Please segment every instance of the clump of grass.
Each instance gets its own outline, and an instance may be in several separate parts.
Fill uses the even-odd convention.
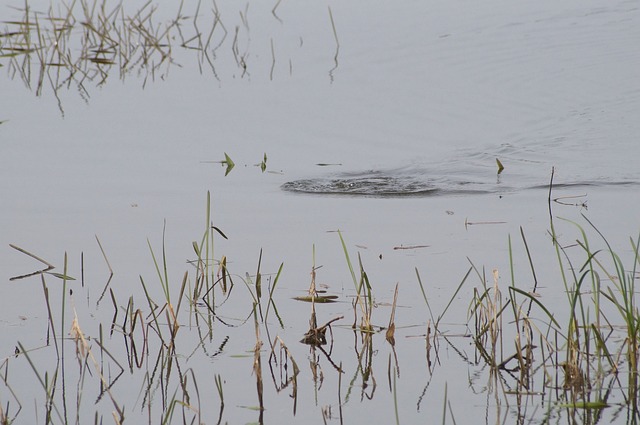
[[[560,243],[552,210],[551,191],[549,195],[550,235],[558,262],[561,280],[566,292],[566,323],[561,327],[559,317],[539,299],[536,293],[538,283],[536,270],[523,229],[520,231],[533,285],[529,290],[516,286],[517,279],[514,264],[515,250],[509,237],[509,256],[512,282],[507,297],[500,292],[498,271],[494,269],[492,286],[487,285],[484,273],[474,268],[481,281],[481,290],[475,289],[469,315],[474,321],[474,341],[480,356],[489,367],[495,388],[502,387],[504,396],[515,396],[519,407],[525,398],[543,394],[548,387],[556,392],[555,405],[556,409],[567,409],[567,414],[573,416],[577,409],[584,409],[585,420],[598,422],[600,409],[611,405],[612,389],[623,371],[627,377],[625,401],[633,417],[637,416],[638,358],[640,349],[638,345],[640,317],[634,296],[639,260],[640,237],[630,240],[632,258],[630,267],[626,268],[621,258],[594,224],[583,214],[583,218],[604,244],[604,249],[593,250],[585,228],[576,222],[565,220],[577,229],[581,237],[569,244]],[[541,369],[545,377],[544,386],[536,389],[535,374]],[[511,336],[514,349],[511,355],[506,352]],[[541,330],[536,323],[540,318],[541,313],[545,327]],[[556,386],[552,386],[554,369],[556,373]],[[509,385],[510,376],[515,382],[515,389]],[[509,330],[505,323],[514,324]],[[602,275],[609,283],[605,284]]]
[[[239,404],[228,396],[238,388],[246,388],[246,376],[253,375],[258,402],[247,408],[257,412],[257,423],[264,422],[275,393],[291,398],[293,417],[305,394],[304,381],[314,386],[311,397],[325,420],[330,420],[337,410],[323,398],[326,386],[336,393],[340,419],[355,397],[363,404],[383,400],[397,423],[407,415],[399,403],[407,394],[397,354],[407,346],[399,341],[397,317],[401,282],[396,284],[387,327],[373,326],[374,293],[360,256],[356,272],[341,233],[340,239],[354,284],[354,323],[352,332],[343,333],[334,326],[340,315],[319,326],[317,313],[324,308],[342,308],[342,304],[322,305],[326,294],[318,289],[315,247],[309,288],[305,297],[311,305],[309,328],[302,341],[307,347],[285,345],[286,335],[271,336],[275,313],[281,330],[286,329],[276,307],[276,289],[285,278],[281,262],[276,273],[266,273],[266,256],[261,249],[256,267],[242,277],[229,271],[234,262],[213,259],[213,239],[225,234],[211,221],[209,193],[205,226],[201,241],[192,243],[196,257],[180,280],[171,283],[163,229],[162,256],[149,246],[159,285],[150,285],[140,276],[144,297],[141,302],[130,294],[118,300],[120,286],[108,285],[114,313],[108,312],[109,334],[99,322],[98,335],[90,335],[92,327],[73,306],[67,256],[61,272],[53,274],[47,263],[25,250],[18,251],[39,262],[35,276],[41,280],[47,314],[47,347],[30,348],[19,341],[16,352],[0,364],[1,383],[14,395],[8,373],[10,361],[32,371],[38,390],[36,406],[45,412],[43,423],[85,421],[87,408],[95,410],[95,422],[105,421],[103,400],[117,424],[134,413],[148,416],[145,421],[200,423],[212,409],[204,400],[220,399],[213,409],[219,423],[236,418],[228,408]],[[551,235],[567,290],[564,312],[555,312],[537,295],[538,273],[525,234],[521,228],[522,251],[509,239],[510,284],[504,286],[497,268],[490,273],[472,263],[439,315],[432,310],[433,300],[416,267],[417,280],[425,302],[426,331],[427,381],[416,405],[443,392],[430,381],[441,362],[431,362],[431,349],[444,341],[470,371],[471,386],[486,369],[490,378],[479,391],[494,397],[499,410],[505,403],[524,420],[528,408],[547,403],[542,423],[565,413],[576,422],[601,423],[603,408],[615,405],[635,420],[637,416],[637,368],[639,315],[635,297],[640,238],[630,239],[632,263],[625,263],[595,226],[585,216],[588,226],[571,223],[581,236],[569,245],[561,244],[554,230]],[[476,358],[467,357],[466,344],[455,344],[443,319],[473,273],[479,278],[470,305],[468,322],[473,334]],[[7,400],[4,390],[0,421],[16,421],[22,405],[18,394]],[[136,380],[140,383],[139,401],[125,403],[118,390]],[[221,356],[244,359],[239,378],[221,368]],[[444,389],[443,421],[455,421],[447,384]],[[520,255],[530,266],[530,276],[517,276],[515,266]],[[386,365],[389,392],[378,391],[377,376]],[[382,331],[391,348],[387,362],[380,360]],[[308,368],[301,368],[295,357],[300,348],[308,351]],[[232,278],[242,280],[248,291],[234,291],[231,299]],[[237,343],[246,348],[240,356],[226,352]],[[253,323],[253,329],[237,338],[234,330]],[[598,234],[601,250],[586,236],[591,232]],[[204,362],[189,362],[196,354],[204,356],[205,371],[198,369]],[[63,291],[62,303],[52,297],[54,287]],[[342,374],[351,376],[343,398]],[[345,347],[345,335],[353,336],[353,348]],[[97,257],[107,259],[99,239]],[[85,286],[72,289],[89,293],[90,278]],[[52,277],[62,281],[55,287],[46,281]],[[337,375],[326,373],[327,361]],[[114,272],[107,260],[109,280]],[[530,288],[520,283],[532,279]],[[64,316],[73,309],[73,320]],[[222,292],[225,301],[216,302]]]
[[[640,326],[640,316],[635,301],[635,286],[636,272],[640,259],[638,252],[640,237],[629,240],[634,259],[630,269],[626,269],[620,257],[613,249],[605,237],[587,217],[583,216],[585,220],[601,238],[607,249],[592,251],[584,227],[574,222],[570,222],[577,227],[583,238],[575,241],[586,257],[581,267],[575,269],[566,249],[556,243],[556,247],[570,268],[572,280],[566,279],[565,283],[570,289],[569,301],[571,310],[567,333],[566,359],[561,365],[565,374],[565,387],[571,389],[574,403],[576,393],[588,402],[590,392],[599,393],[599,388],[592,389],[592,375],[599,376],[620,372],[620,357],[626,358],[630,404],[635,408],[637,396]],[[623,326],[625,336],[621,346],[617,348],[617,353],[612,349],[609,336],[603,331],[608,328],[612,331],[612,317],[605,318],[603,314],[603,301],[607,301],[618,313]],[[603,288],[601,273],[612,283]],[[591,281],[590,296],[583,288],[583,284]],[[595,312],[593,319],[589,316],[590,309]],[[604,366],[610,368],[608,373]],[[597,403],[605,401],[597,399]]]
[[[502,335],[502,314],[507,306],[503,304],[502,294],[499,288],[498,281],[498,271],[493,269],[493,286],[489,287],[486,282],[485,274],[480,272],[474,267],[476,273],[480,279],[482,286],[482,293],[474,287],[474,295],[470,310],[471,315],[474,317],[475,339],[476,345],[480,351],[481,356],[494,368],[501,362],[498,360],[499,350],[502,346],[500,339]]]
[[[309,329],[302,338],[301,342],[308,345],[315,346],[321,346],[327,344],[326,333],[327,330],[331,330],[331,324],[339,320],[343,319],[343,315],[330,320],[322,326],[318,326],[317,322],[315,305],[318,294],[316,284],[315,248],[314,245],[313,254],[313,264],[311,272],[311,280],[310,287],[308,291],[311,304],[311,314],[309,322]],[[332,298],[321,297],[322,302],[328,302],[325,300],[332,300]],[[301,299],[300,297],[296,297],[296,299]],[[306,301],[306,297],[302,299]]]

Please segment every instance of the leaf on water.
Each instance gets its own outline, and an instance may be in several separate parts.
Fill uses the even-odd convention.
[[[227,166],[227,170],[226,168],[225,176],[227,176],[233,168],[234,168],[235,164],[225,151],[224,156],[225,154],[225,160],[222,162],[225,163]]]
[[[501,173],[504,169],[504,167],[500,160],[497,158],[496,157],[496,161],[498,168],[497,174],[501,174]]]
[[[226,160],[222,161],[229,165],[227,166],[233,167],[235,165],[234,163],[227,153],[225,151],[224,156],[225,154],[225,159]]]
[[[267,158],[267,154],[265,153],[264,152],[264,156],[263,160],[260,165],[261,171],[264,173],[266,169]]]
[[[609,404],[603,401],[595,401],[591,402],[579,401],[575,403],[565,403],[557,405],[562,408],[568,408],[589,409],[601,409],[609,407]]]
[[[239,406],[238,407],[250,410],[259,411],[261,410],[260,406],[241,406],[243,405]],[[247,424],[250,425],[254,424],[254,423],[250,423],[252,424]]]
[[[314,298],[316,303],[332,303],[337,301],[338,297],[339,296],[333,295],[328,295],[324,296],[320,295],[317,295],[314,297],[310,296],[303,296],[293,297],[294,300],[306,302],[312,302]]]

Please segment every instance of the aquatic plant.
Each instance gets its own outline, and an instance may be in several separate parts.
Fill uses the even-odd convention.
[[[640,238],[630,239],[632,259],[627,265],[586,215],[586,225],[564,221],[581,235],[572,245],[560,242],[553,214],[549,236],[558,261],[559,279],[566,286],[566,309],[555,311],[538,296],[538,269],[522,227],[520,231],[521,251],[509,236],[509,284],[503,289],[498,269],[492,271],[488,280],[484,269],[471,262],[439,313],[435,314],[431,288],[414,269],[423,300],[413,308],[409,326],[402,282],[396,283],[391,295],[383,295],[366,270],[361,253],[354,268],[350,246],[341,232],[337,233],[353,288],[338,296],[318,286],[315,245],[313,249],[309,287],[302,296],[278,283],[286,278],[284,262],[265,272],[265,252],[259,251],[253,271],[241,273],[213,242],[219,238],[232,243],[211,218],[211,195],[207,192],[203,231],[192,244],[194,257],[180,279],[173,278],[165,244],[166,223],[159,250],[148,240],[150,261],[158,284],[139,275],[139,283],[144,295],[141,303],[134,295],[112,287],[113,269],[100,239],[96,237],[99,254],[107,265],[106,284],[94,299],[84,278],[85,256],[81,254],[82,279],[74,281],[65,254],[59,274],[54,264],[14,244],[12,248],[46,267],[11,278],[13,282],[40,279],[47,319],[43,346],[26,335],[16,342],[15,353],[1,362],[0,417],[6,423],[42,417],[44,423],[82,422],[93,416],[97,423],[111,417],[118,423],[141,420],[166,423],[201,423],[212,417],[218,423],[241,420],[251,411],[257,423],[264,423],[272,410],[294,421],[303,405],[305,417],[315,408],[321,421],[345,420],[373,399],[385,403],[389,421],[398,423],[420,417],[423,400],[443,397],[442,423],[455,420],[458,407],[450,395],[449,379],[436,385],[434,379],[443,366],[442,350],[452,351],[474,371],[468,382],[474,391],[479,384],[497,409],[504,404],[519,417],[548,422],[561,415],[577,421],[595,423],[603,419],[607,407],[628,416],[630,424],[640,419],[637,406],[640,315],[634,300]],[[400,372],[409,339],[423,339],[426,381],[422,394],[416,394],[416,412],[406,411],[406,382]],[[468,332],[456,336],[442,319],[476,276],[477,282],[469,295]],[[310,313],[306,333],[295,318],[279,312],[278,304],[308,302]],[[525,287],[515,265],[522,257],[529,268],[532,287]],[[376,324],[380,306],[390,309],[385,326]],[[473,338],[473,358],[467,352],[467,345],[456,342],[455,337]],[[354,315],[351,325],[342,324],[342,309],[350,307]],[[605,248],[593,249],[589,229],[596,233]],[[422,335],[410,335],[406,331],[417,326],[427,331]],[[387,392],[378,384],[386,367]],[[78,306],[75,297],[86,297],[89,308]],[[113,312],[100,302],[108,292]],[[252,374],[255,391],[247,391],[248,376]],[[29,396],[35,400],[36,412],[30,412]],[[62,283],[54,287],[47,281],[53,278]],[[138,398],[131,397],[131,388],[137,388]],[[380,360],[383,350],[389,353],[385,362]],[[246,289],[234,291],[235,282]],[[25,381],[31,393],[24,393]]]

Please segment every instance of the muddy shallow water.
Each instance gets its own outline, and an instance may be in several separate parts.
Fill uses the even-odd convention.
[[[400,422],[410,423],[441,416],[446,385],[455,423],[515,423],[517,418],[542,422],[551,390],[540,384],[524,412],[515,407],[514,397],[494,397],[484,364],[476,359],[469,336],[468,306],[477,277],[459,292],[440,325],[451,337],[441,344],[436,368],[428,367],[423,333],[430,318],[415,276],[418,268],[435,315],[443,311],[472,262],[480,269],[498,269],[504,286],[510,285],[509,235],[515,248],[517,280],[528,291],[533,285],[520,227],[536,266],[540,299],[560,317],[566,314],[566,299],[549,233],[548,184],[554,166],[553,214],[587,226],[582,214],[598,226],[624,258],[634,258],[628,240],[640,230],[639,209],[640,60],[635,52],[640,35],[640,13],[635,2],[511,2],[496,0],[475,4],[462,1],[373,4],[369,2],[283,2],[274,4],[217,2],[220,23],[214,27],[210,5],[201,7],[198,25],[186,18],[180,32],[172,32],[172,60],[156,69],[100,65],[67,80],[50,73],[62,67],[52,65],[39,90],[37,58],[16,68],[7,55],[0,58],[0,194],[0,290],[3,372],[34,379],[11,381],[0,392],[0,401],[15,414],[14,390],[23,406],[15,422],[38,422],[45,410],[34,411],[33,397],[42,405],[43,389],[23,357],[13,358],[18,341],[30,349],[47,344],[48,317],[40,277],[10,280],[42,265],[10,247],[12,243],[54,264],[60,273],[67,252],[74,296],[68,296],[63,324],[67,335],[76,308],[86,333],[97,339],[101,322],[105,335],[114,313],[109,294],[96,306],[106,284],[112,291],[122,320],[130,295],[142,310],[148,307],[139,276],[148,282],[154,300],[164,298],[146,238],[158,256],[164,237],[173,302],[177,299],[185,269],[194,277],[192,241],[199,241],[206,223],[206,193],[211,191],[212,221],[229,239],[216,238],[215,258],[225,256],[238,277],[255,276],[262,248],[261,272],[270,280],[285,262],[274,298],[285,327],[270,313],[271,332],[281,335],[301,369],[298,406],[294,416],[289,390],[279,393],[266,383],[264,422],[323,423],[337,423],[368,423],[375,417],[392,424],[396,402]],[[203,338],[187,309],[180,313],[180,352],[176,354],[184,370],[194,369],[203,400],[204,423],[217,423],[219,408],[214,375],[225,379],[224,423],[257,422],[254,358],[255,335],[248,291],[240,281],[220,313],[229,326],[217,324],[211,339]],[[368,350],[351,330],[353,283],[337,232],[341,231],[355,265],[359,253],[376,295],[375,326],[387,326],[396,282],[399,286],[395,352],[379,332]],[[308,329],[310,305],[290,300],[308,290],[312,265],[316,264],[318,283],[341,302],[317,307],[321,324],[343,314],[333,330],[337,342],[330,358],[297,342]],[[140,393],[145,378],[129,371],[112,389],[119,403],[126,399],[128,421],[159,420],[161,408],[148,416]],[[112,403],[87,397],[82,401],[81,424],[97,412],[109,421]],[[213,35],[208,59],[182,46],[196,31]],[[55,299],[56,324],[61,323],[60,280],[48,275],[47,283]],[[575,226],[559,220],[557,229],[568,246],[581,236]],[[174,20],[177,4],[159,4],[154,24]],[[378,391],[361,374],[363,352],[371,357]],[[33,351],[38,366],[51,372],[53,348]],[[128,354],[117,335],[108,346],[123,365]],[[616,407],[605,410],[607,421],[626,423]],[[21,20],[21,12],[5,7],[3,21]],[[221,163],[226,152],[236,165],[227,176]],[[321,363],[324,381],[314,381],[313,361]],[[33,2],[32,9],[46,14],[50,4]],[[125,15],[133,16],[140,5],[126,5]],[[341,379],[335,368],[341,361],[346,372]],[[192,17],[196,9],[184,6],[183,15]],[[13,24],[4,22],[2,33],[12,32]],[[506,166],[498,176],[496,157]],[[171,392],[181,384],[167,380]],[[267,153],[266,170],[258,166]],[[51,9],[65,15],[62,4]],[[82,22],[83,10],[73,11]]]

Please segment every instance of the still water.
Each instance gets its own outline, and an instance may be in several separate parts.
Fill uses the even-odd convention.
[[[417,267],[427,287],[433,312],[442,312],[472,261],[477,267],[498,268],[509,285],[508,236],[519,242],[521,270],[531,284],[519,231],[523,227],[543,284],[538,290],[546,304],[563,309],[564,297],[549,236],[548,186],[553,166],[556,195],[570,197],[554,206],[554,214],[581,222],[583,213],[627,256],[633,256],[627,240],[639,231],[640,70],[640,12],[635,1],[487,1],[319,2],[287,0],[280,2],[179,3],[108,5],[103,8],[115,24],[135,16],[162,35],[147,57],[130,47],[144,45],[144,39],[120,29],[113,33],[129,41],[131,64],[125,65],[122,50],[105,64],[96,59],[77,71],[50,64],[42,74],[36,52],[26,64],[4,35],[0,40],[0,195],[0,286],[3,359],[13,355],[18,340],[30,348],[45,344],[47,320],[39,277],[16,281],[9,278],[37,269],[38,263],[8,246],[12,242],[61,268],[66,251],[73,277],[86,273],[87,295],[74,303],[109,322],[112,310],[94,308],[109,273],[96,239],[97,235],[116,274],[109,285],[123,311],[131,294],[141,306],[145,298],[138,278],[158,279],[147,242],[161,253],[163,226],[171,281],[178,287],[206,221],[206,193],[211,192],[213,222],[230,239],[218,241],[216,257],[226,255],[238,275],[255,274],[261,248],[263,273],[273,276],[283,261],[281,312],[286,326],[281,331],[299,364],[308,363],[309,349],[296,341],[306,332],[309,306],[289,299],[308,288],[312,264],[320,265],[319,281],[344,301],[320,311],[320,323],[342,314],[347,318],[335,332],[351,333],[353,284],[336,229],[342,232],[355,265],[359,252],[380,304],[376,325],[387,326],[395,283],[399,283],[398,339],[398,409],[400,422],[424,421],[433,410],[441,413],[446,386],[456,423],[515,423],[515,417],[540,420],[546,407],[516,414],[479,384],[482,367],[474,367],[472,342],[467,338],[443,347],[436,372],[426,367],[423,335],[429,317],[415,276]],[[227,422],[242,423],[258,420],[254,410],[236,407],[256,404],[251,362],[233,357],[252,350],[255,337],[251,323],[235,333],[221,356],[194,355],[189,366],[204,372],[210,391],[215,372],[227,380]],[[305,381],[295,417],[286,394],[269,393],[264,422],[323,423],[322,408],[332,407],[328,421],[338,423],[338,387],[350,380],[355,367],[352,341],[332,355],[352,368],[339,384],[334,365],[325,362],[326,390],[314,393],[307,365],[299,379]],[[376,352],[379,393],[371,402],[358,391],[344,407],[347,423],[367,423],[374,417],[395,422],[393,392],[387,387],[387,367],[393,355],[381,334]],[[62,2],[33,2],[29,6],[43,28],[59,22],[45,17],[73,15],[75,26],[64,54],[76,58],[100,52],[94,43],[83,51],[83,25],[102,8],[75,6],[70,15]],[[471,286],[458,296],[444,319],[451,335],[465,334]],[[24,17],[21,1],[2,8],[2,33],[12,33]],[[25,398],[19,422],[35,420],[31,400]],[[90,405],[81,415],[108,414],[110,405]],[[131,379],[135,394],[116,388],[121,397],[137,397],[141,380]],[[568,242],[580,236],[569,224],[561,229]],[[139,399],[127,415],[146,417]],[[247,299],[236,309],[229,316],[247,316]],[[217,405],[208,408],[207,424],[217,422]],[[236,164],[225,177],[225,152]],[[142,19],[154,6],[153,25]],[[219,347],[224,338],[216,334],[211,346]],[[41,391],[33,382],[21,391]],[[506,167],[498,176],[496,158]]]

